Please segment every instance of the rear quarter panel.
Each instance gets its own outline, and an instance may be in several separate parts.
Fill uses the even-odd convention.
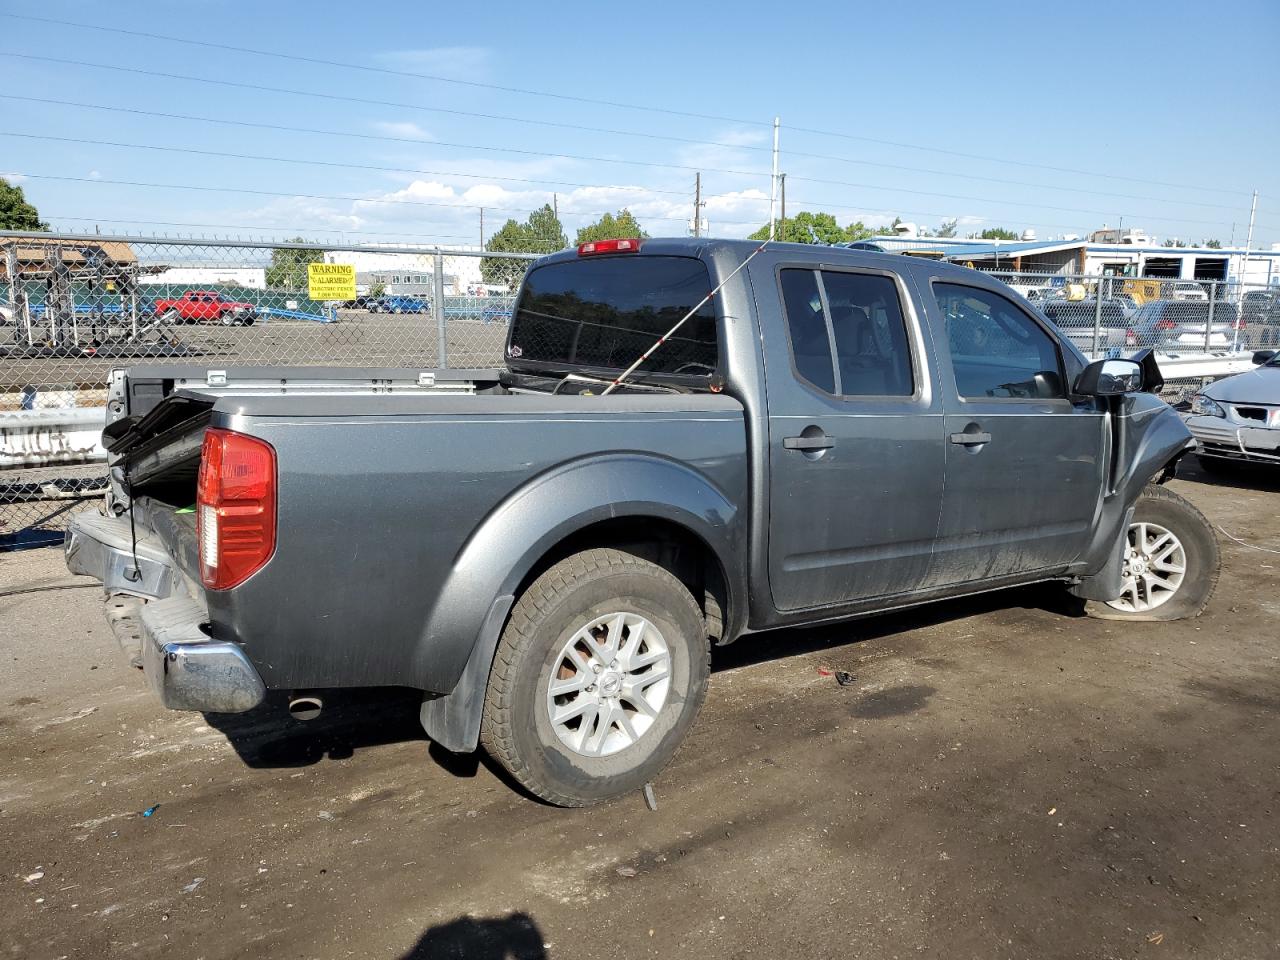
[[[261,437],[277,450],[279,480],[277,548],[267,565],[237,589],[208,595],[214,632],[242,643],[269,687],[401,685],[447,693],[457,680],[495,597],[513,591],[543,550],[582,525],[612,516],[663,515],[685,522],[732,564],[745,555],[743,510],[747,479],[742,406],[724,396],[568,397],[478,396],[458,397],[239,398],[219,401],[212,423]],[[727,571],[730,580],[742,582],[743,573]]]

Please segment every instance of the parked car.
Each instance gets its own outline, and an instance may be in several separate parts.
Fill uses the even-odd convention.
[[[539,259],[525,277],[507,336],[502,370],[421,372],[389,384],[386,371],[309,370],[307,390],[265,384],[260,371],[221,367],[217,387],[204,368],[145,367],[112,375],[105,438],[116,482],[102,514],[78,513],[66,538],[69,569],[102,578],[124,645],[135,644],[154,691],[172,709],[248,711],[279,689],[311,713],[331,687],[409,687],[423,691],[421,723],[437,745],[460,752],[483,745],[527,790],[556,805],[586,805],[639,789],[663,768],[692,724],[708,685],[710,647],[768,628],[824,622],[1017,584],[1062,581],[1101,617],[1166,621],[1200,613],[1219,570],[1215,532],[1192,505],[1160,485],[1194,441],[1181,419],[1151,392],[1162,384],[1152,356],[1092,362],[1010,289],[978,272],[935,261],[834,248],[686,238],[601,241]]]
[[[1280,354],[1273,350],[1255,352],[1253,359],[1257,365],[1253,370],[1213,382],[1193,398],[1187,424],[1198,443],[1198,459],[1205,468],[1215,472],[1247,461],[1280,465]]]
[[[1208,301],[1209,297],[1202,284],[1191,281],[1179,281],[1168,284],[1165,296],[1169,299],[1180,301]]]
[[[430,303],[426,299],[410,296],[385,296],[368,301],[368,310],[372,313],[390,313],[394,314],[415,313],[426,313],[431,311]]]
[[[1227,302],[1213,303],[1192,301],[1156,300],[1143,305],[1131,321],[1137,345],[1162,350],[1179,350],[1188,352],[1229,349],[1236,339],[1239,314],[1234,304]],[[1211,305],[1213,309],[1213,323],[1208,324]]]
[[[189,290],[177,298],[163,298],[155,300],[154,309],[155,315],[166,322],[175,324],[218,323],[225,325],[252,325],[258,317],[258,309],[255,304],[230,300],[218,291]]]
[[[1065,334],[1077,348],[1087,353],[1093,350],[1095,341],[1094,326],[1100,320],[1097,341],[1099,351],[1137,346],[1137,339],[1124,306],[1115,300],[1102,300],[1099,317],[1099,306],[1096,298],[1078,301],[1056,300],[1042,301],[1040,305],[1041,312]]]
[[[1246,291],[1242,298],[1241,320],[1248,326],[1251,344],[1261,348],[1280,347],[1280,291]]]

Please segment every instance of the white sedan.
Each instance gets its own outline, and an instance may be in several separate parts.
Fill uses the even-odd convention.
[[[1193,398],[1186,424],[1198,442],[1198,456],[1205,469],[1217,470],[1242,461],[1247,461],[1280,465],[1280,354],[1272,350],[1254,353],[1255,369],[1211,383]]]

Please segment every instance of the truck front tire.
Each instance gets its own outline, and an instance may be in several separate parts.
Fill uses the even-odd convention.
[[[1093,601],[1086,604],[1088,615],[1103,619],[1145,621],[1165,621],[1194,618],[1204,610],[1214,590],[1220,572],[1220,553],[1214,529],[1201,512],[1183,497],[1164,487],[1152,484],[1144,489],[1137,502],[1129,531],[1125,557],[1124,589],[1119,599],[1103,602]]]
[[[637,556],[613,549],[591,549],[564,559],[541,574],[517,601],[498,646],[487,689],[481,731],[482,744],[527,790],[549,803],[568,807],[587,806],[639,789],[663,770],[692,724],[704,697],[709,674],[709,644],[703,614],[686,587],[667,570]]]

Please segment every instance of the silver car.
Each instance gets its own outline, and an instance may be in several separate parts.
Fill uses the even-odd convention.
[[[1272,349],[1254,353],[1255,370],[1213,382],[1193,398],[1186,423],[1197,441],[1200,462],[1206,469],[1217,470],[1244,461],[1280,464],[1280,354]]]

